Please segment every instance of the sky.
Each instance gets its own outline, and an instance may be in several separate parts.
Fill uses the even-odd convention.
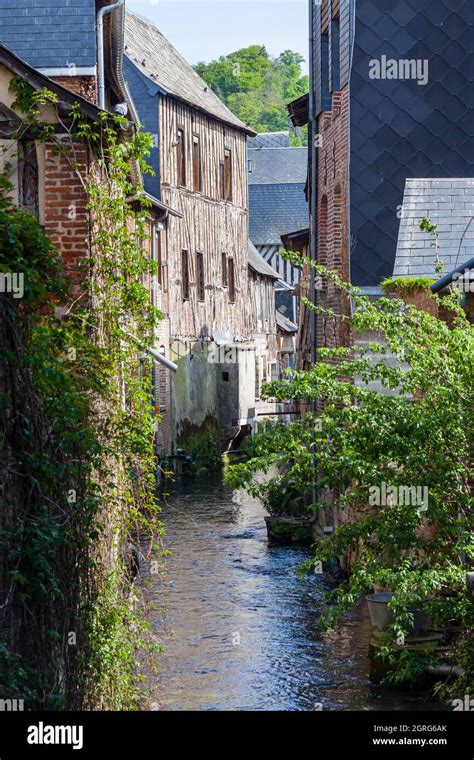
[[[277,56],[283,51],[289,49],[299,52],[307,59],[308,43],[308,0],[126,0],[126,7],[151,20],[187,60],[192,64],[202,61],[206,62],[253,44],[264,44],[271,56]],[[306,61],[302,67],[305,74],[308,70]]]

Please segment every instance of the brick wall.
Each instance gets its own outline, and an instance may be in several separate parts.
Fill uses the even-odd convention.
[[[160,417],[157,422],[156,435],[156,450],[159,456],[164,455],[170,452],[171,430],[171,374],[170,370],[161,364],[155,363],[154,373],[155,401],[155,408]],[[170,334],[169,318],[165,318],[159,322],[157,339],[155,346],[159,351],[162,347],[169,358]]]
[[[465,310],[470,324],[474,325],[474,293],[468,292],[466,296]]]
[[[44,230],[60,253],[64,264],[65,270],[73,285],[73,292],[79,289],[79,284],[82,278],[81,269],[81,261],[89,255],[89,228],[86,207],[87,199],[77,171],[73,169],[67,157],[57,153],[52,144],[46,144],[45,149],[44,186]],[[80,143],[74,143],[75,158],[79,165],[82,176],[86,175],[88,164],[88,154],[86,146]]]
[[[349,225],[349,92],[347,87],[341,91],[332,94],[332,111],[321,113],[318,123],[319,144],[318,183],[318,263],[336,271],[344,280],[349,281],[349,258],[350,252]],[[319,347],[336,347],[344,345],[350,345],[351,337],[349,328],[340,317],[317,317],[317,343]],[[349,305],[347,297],[331,284],[323,283],[323,288],[317,294],[321,303],[340,315],[349,313]]]
[[[98,97],[97,84],[97,78],[94,76],[57,76],[53,78],[57,83],[90,101],[95,104],[97,104]]]

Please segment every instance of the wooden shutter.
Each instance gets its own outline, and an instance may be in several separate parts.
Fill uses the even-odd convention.
[[[181,256],[182,270],[182,278],[181,276],[182,284],[182,294],[183,300],[189,300],[189,271],[188,250],[182,250]]]
[[[202,191],[202,177],[201,154],[201,148],[200,139],[199,135],[194,134],[193,137],[193,187],[195,191],[200,192]]]
[[[204,258],[203,253],[197,251],[196,256],[196,270],[197,292],[199,301],[205,301],[205,288],[204,265]]]
[[[222,286],[227,288],[228,284],[228,280],[227,259],[227,255],[226,253],[222,253],[221,259],[222,265]]]
[[[224,197],[226,201],[232,201],[232,153],[230,149],[226,148],[224,154]]]
[[[228,259],[228,276],[229,298],[229,302],[234,304],[235,300],[235,278],[234,259],[230,257]]]
[[[186,185],[186,159],[185,138],[183,129],[179,128],[177,132],[177,160],[178,182],[179,185],[185,187]]]
[[[219,165],[219,178],[220,194],[220,198],[225,201],[225,170],[224,165],[225,167],[224,161],[221,161]]]

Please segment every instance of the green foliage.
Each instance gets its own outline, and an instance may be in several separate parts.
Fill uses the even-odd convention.
[[[432,235],[436,235],[437,233],[438,227],[436,224],[432,223],[430,219],[426,217],[424,217],[420,223],[420,230],[428,233]]]
[[[393,648],[399,635],[409,632],[415,608],[426,609],[435,625],[446,626],[454,617],[466,634],[457,641],[457,660],[469,658],[466,641],[472,635],[474,608],[466,590],[465,572],[474,562],[472,498],[469,485],[473,430],[474,331],[453,295],[443,300],[456,315],[452,326],[397,299],[383,297],[374,302],[340,280],[339,276],[293,254],[350,297],[354,306],[349,320],[354,334],[374,330],[381,338],[353,352],[353,348],[318,349],[318,360],[309,371],[291,372],[289,378],[267,384],[265,394],[267,398],[313,401],[321,413],[309,413],[284,428],[274,428],[261,435],[249,460],[229,468],[232,485],[244,487],[263,497],[268,486],[255,483],[254,474],[275,467],[280,474],[273,480],[277,488],[282,471],[314,511],[325,510],[324,500],[311,504],[312,482],[316,479],[320,498],[327,492],[333,505],[346,517],[333,534],[316,542],[315,557],[305,568],[310,571],[316,560],[324,562],[336,557],[353,557],[350,578],[332,593],[334,604],[328,607],[321,623],[331,627],[377,583],[388,583],[395,594],[390,604],[396,620],[390,631]],[[415,499],[377,505],[370,496],[385,483],[398,488],[427,488],[426,511]],[[304,302],[321,316],[333,315],[330,309]],[[370,389],[371,382],[379,382],[386,393]]]
[[[308,76],[302,75],[301,64],[304,59],[300,54],[287,50],[274,59],[270,57],[264,46],[252,45],[208,63],[198,63],[195,68],[197,72],[230,109],[237,116],[257,132],[288,130],[288,113],[286,107],[290,101],[308,92],[309,86]],[[293,136],[293,145],[302,144],[302,138]]]
[[[210,470],[214,470],[221,466],[222,463],[216,431],[205,431],[201,433],[197,433],[189,440],[186,448],[191,457],[192,467],[192,471],[194,475],[202,474]]]
[[[147,208],[135,210],[124,200],[133,191],[129,176],[130,160],[137,159],[144,168],[150,137],[139,133],[128,143],[120,143],[121,119],[90,124],[75,106],[72,110],[69,140],[62,140],[56,147],[77,170],[88,196],[92,255],[85,265],[80,297],[69,292],[59,256],[36,220],[11,204],[6,174],[0,177],[0,271],[24,273],[25,297],[16,301],[10,294],[0,294],[0,359],[8,366],[7,393],[0,399],[8,414],[0,439],[5,488],[0,519],[0,567],[6,590],[0,658],[0,687],[3,694],[24,697],[32,707],[128,709],[138,706],[140,695],[137,654],[150,645],[139,593],[131,588],[128,547],[142,535],[152,538],[161,532],[156,495],[150,365],[141,373],[137,346],[129,334],[139,335],[141,346],[152,342],[159,314],[151,305],[145,279],[156,270],[142,246],[147,237]],[[19,79],[12,84],[25,119],[17,137],[23,137],[26,123],[36,138],[55,143],[54,130],[40,119],[42,103],[54,108],[55,100],[49,93],[36,94]],[[88,176],[83,178],[74,159],[74,140],[86,140],[97,156]],[[67,318],[57,319],[53,306],[59,302],[67,304]]]
[[[428,217],[424,217],[420,224],[420,230],[432,235],[433,239],[431,245],[435,250],[436,257],[435,260],[435,271],[440,275],[444,272],[445,266],[443,262],[439,256],[439,238],[438,225],[432,223]]]
[[[280,475],[263,484],[259,494],[264,507],[269,514],[273,516],[307,516],[303,497],[298,491],[295,482],[288,482],[285,476]]]
[[[413,292],[421,290],[428,290],[433,282],[435,282],[434,278],[424,277],[418,277],[414,278],[406,277],[393,277],[384,279],[380,284],[386,293],[404,293]]]
[[[432,643],[405,648],[401,647],[393,647],[392,642],[383,634],[378,634],[377,639],[385,643],[377,650],[377,656],[383,659],[391,668],[389,674],[383,679],[383,683],[390,686],[410,687],[422,687],[427,681],[425,667],[436,664],[436,646]]]

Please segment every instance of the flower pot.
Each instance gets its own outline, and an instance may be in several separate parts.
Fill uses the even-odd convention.
[[[466,575],[466,582],[468,591],[471,597],[474,599],[474,572],[467,572]]]
[[[393,592],[381,592],[372,594],[366,596],[367,603],[370,617],[373,628],[376,630],[382,631],[394,622],[394,616],[392,610],[387,606],[393,596]]]
[[[268,540],[271,542],[282,544],[300,544],[309,545],[314,541],[313,534],[313,530],[314,516],[310,517],[274,516],[264,516],[267,529]]]
[[[366,596],[370,616],[372,625],[375,630],[382,631],[394,622],[394,615],[388,605],[393,596],[393,592],[384,592],[380,593],[376,593]],[[413,623],[407,631],[411,634],[418,634],[429,622],[429,616],[424,610],[417,608],[410,611],[413,613]]]

